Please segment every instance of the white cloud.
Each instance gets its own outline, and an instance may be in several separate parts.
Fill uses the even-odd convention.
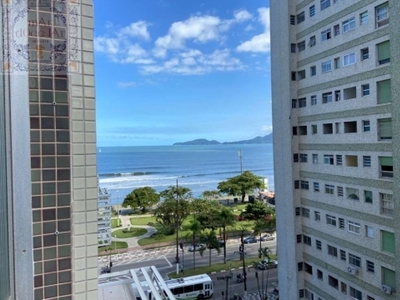
[[[150,40],[150,35],[147,28],[150,24],[144,21],[139,21],[137,22],[131,23],[131,24],[119,30],[118,35],[122,37],[130,36],[131,37],[140,37],[146,40]]]
[[[249,40],[244,42],[237,47],[237,51],[242,52],[270,52],[270,33],[269,31],[270,27],[269,8],[259,8],[258,11],[259,15],[258,19],[260,23],[264,26],[264,33],[254,36]]]
[[[253,17],[251,13],[244,9],[242,9],[234,12],[234,17],[237,22],[243,22],[248,20],[252,18]]]
[[[124,82],[119,82],[118,85],[120,88],[127,88],[136,87],[137,85],[137,83],[132,81],[130,82],[122,81]]]
[[[97,37],[99,38],[95,38],[94,43],[95,50],[99,52],[114,55],[112,54],[117,54],[119,51],[120,44],[118,39],[113,38]]]

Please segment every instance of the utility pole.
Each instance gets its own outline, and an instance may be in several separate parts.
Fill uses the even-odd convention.
[[[176,274],[179,274],[179,235],[178,216],[178,207],[179,203],[178,192],[178,179],[176,179],[176,200],[175,217],[176,235],[176,258],[175,256],[176,262]]]
[[[242,256],[243,258],[242,263],[243,269],[243,275],[244,293],[244,299],[246,300],[247,298],[247,278],[245,262],[245,256],[244,239],[244,230],[242,230],[241,235],[241,242]]]
[[[218,280],[225,280],[225,291],[224,296],[223,294],[225,300],[228,300],[229,298],[229,282],[232,278],[232,274],[229,275],[217,277]]]

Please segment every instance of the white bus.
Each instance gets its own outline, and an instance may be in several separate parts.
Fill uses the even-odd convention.
[[[165,283],[175,297],[176,299],[189,300],[201,300],[206,299],[212,297],[214,292],[212,279],[206,274],[197,275],[175,279],[166,280]],[[154,297],[152,297],[151,290],[146,291],[147,300],[154,300]]]

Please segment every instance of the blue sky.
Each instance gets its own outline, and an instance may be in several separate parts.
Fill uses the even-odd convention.
[[[169,145],[198,138],[215,139],[221,142],[248,139],[272,132],[270,84],[269,2],[258,0],[203,0],[116,0],[112,1],[94,0],[95,16],[95,56],[97,115],[97,146],[124,146]]]

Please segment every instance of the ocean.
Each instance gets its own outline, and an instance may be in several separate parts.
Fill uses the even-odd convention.
[[[113,204],[120,204],[123,200],[133,189],[146,186],[150,186],[159,192],[175,185],[177,179],[180,186],[184,186],[191,189],[194,197],[201,197],[202,192],[206,190],[216,190],[219,182],[240,174],[242,164],[243,171],[249,170],[260,177],[268,179],[269,190],[273,190],[274,185],[273,170],[273,151],[272,144],[234,145],[222,145],[182,146],[148,146],[126,147],[104,147],[98,148],[97,161],[100,187],[107,188],[110,193]],[[239,150],[243,154],[240,160]]]

